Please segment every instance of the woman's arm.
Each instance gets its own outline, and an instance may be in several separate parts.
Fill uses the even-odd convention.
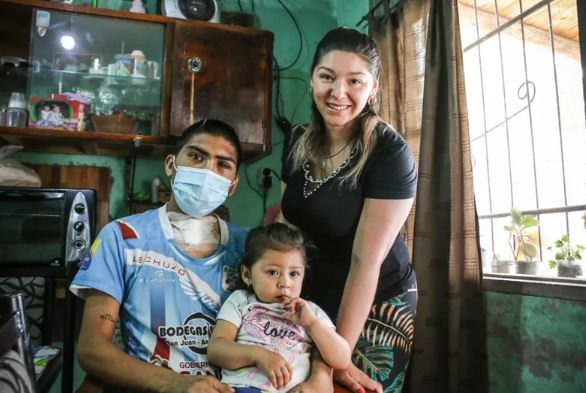
[[[356,344],[373,302],[377,286],[381,264],[388,253],[409,213],[413,202],[413,198],[400,200],[378,199],[366,199],[364,205],[353,244],[351,264],[348,276],[346,281],[337,319],[337,331],[349,344],[352,349]]]
[[[158,367],[133,357],[120,350],[112,341],[115,325],[119,315],[119,304],[115,299],[97,290],[90,290],[86,300],[78,346],[78,359],[81,366],[88,374],[100,380],[112,385],[138,391],[153,392],[186,392],[190,389],[207,389],[211,392],[227,393],[232,391],[229,387],[221,383],[212,377],[196,377],[181,375],[169,369]]]

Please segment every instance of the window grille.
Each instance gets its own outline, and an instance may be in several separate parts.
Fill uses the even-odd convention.
[[[544,276],[557,276],[557,271],[546,262],[555,258],[555,249],[548,248],[565,233],[573,245],[586,243],[586,120],[584,100],[585,85],[582,72],[581,40],[583,54],[586,50],[585,35],[579,31],[586,19],[585,10],[578,11],[578,0],[459,0],[459,14],[462,38],[476,200],[479,218],[483,266],[484,272],[522,273],[513,261],[503,270],[496,261],[514,260],[509,233],[503,228],[510,222],[510,210],[513,206],[526,214],[535,214],[540,224],[528,230],[527,240],[535,246],[538,254],[533,258],[520,255],[519,260],[532,259],[537,270],[529,273]],[[586,254],[582,268],[586,274]]]

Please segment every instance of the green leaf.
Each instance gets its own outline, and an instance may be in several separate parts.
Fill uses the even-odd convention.
[[[360,339],[357,344],[352,355],[352,361],[356,366],[362,370],[373,379],[381,381],[385,379],[391,372],[394,362],[393,351],[390,347],[374,346],[365,340]]]
[[[396,375],[396,376],[392,384],[385,389],[388,392],[400,392],[402,389],[404,383],[406,372],[404,371]]]
[[[520,224],[521,220],[522,220],[522,216],[521,212],[517,209],[513,207],[511,209],[511,214],[512,222],[515,224]]]
[[[557,264],[557,261],[553,260],[550,260],[548,263],[549,268],[552,269],[556,268]]]
[[[527,243],[522,243],[519,248],[522,253],[526,256],[530,258],[531,260],[537,256],[537,250],[535,246],[531,244]]]
[[[533,215],[524,215],[522,218],[520,223],[521,227],[525,228],[529,228],[535,226],[536,226],[540,223],[539,222]]]

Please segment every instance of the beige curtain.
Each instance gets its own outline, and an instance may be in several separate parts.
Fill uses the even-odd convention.
[[[393,18],[387,17],[382,20],[375,15],[369,22],[373,37],[384,53],[383,59],[387,64],[383,77],[383,106],[382,115],[404,135],[415,154],[419,167],[419,180],[415,207],[407,223],[407,239],[412,249],[413,262],[417,273],[419,298],[410,376],[406,391],[421,393],[488,392],[486,361],[486,342],[484,304],[481,283],[477,222],[475,208],[460,37],[456,2],[451,0],[408,0]]]
[[[387,121],[405,138],[417,161],[419,157],[419,148],[420,144],[425,63],[425,47],[429,6],[429,0],[413,0],[407,2],[395,20],[385,15],[389,10],[381,6],[369,22],[370,33],[379,48],[383,60],[381,78],[381,106],[380,113],[382,118]],[[413,243],[414,223],[416,205],[415,203],[404,228],[404,234],[411,256]],[[379,0],[371,0],[372,9]]]

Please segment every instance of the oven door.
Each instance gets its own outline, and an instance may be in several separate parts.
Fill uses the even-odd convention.
[[[0,189],[0,264],[23,265],[37,264],[56,267],[64,266],[64,249],[66,226],[66,192],[15,188],[15,189]]]

